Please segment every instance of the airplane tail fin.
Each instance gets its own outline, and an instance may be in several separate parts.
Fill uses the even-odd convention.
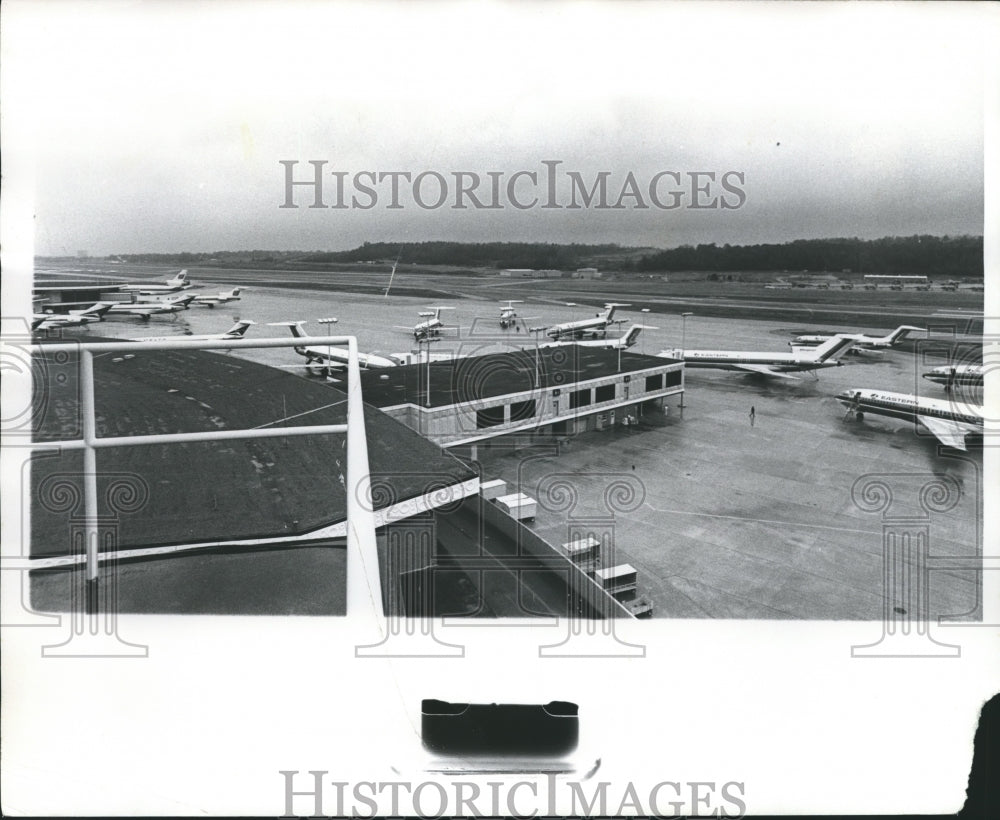
[[[234,325],[227,333],[227,335],[234,336],[244,336],[249,327],[256,323],[251,320],[239,320]]]
[[[87,317],[102,317],[110,310],[114,303],[110,302],[99,302],[81,312],[81,315]]]
[[[639,325],[632,325],[623,338],[623,345],[627,348],[636,344],[639,336],[643,329],[643,327]]]
[[[923,328],[918,328],[914,326],[900,326],[889,335],[886,340],[890,346],[892,346],[906,338],[911,332],[922,332]]]
[[[187,281],[187,277],[188,273],[186,269],[181,271],[172,278],[166,281],[166,286],[178,289],[190,287],[190,282]]]
[[[306,323],[303,321],[296,321],[294,322],[275,322],[269,323],[269,326],[279,326],[288,327],[293,337],[301,338],[307,335],[302,332],[302,326]]]
[[[815,349],[815,361],[822,362],[833,359],[847,352],[850,348],[854,346],[856,339],[855,335],[842,334],[838,334]]]

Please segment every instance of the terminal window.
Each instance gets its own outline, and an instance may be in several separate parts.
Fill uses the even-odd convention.
[[[645,382],[645,391],[650,392],[664,388],[663,387],[663,373],[649,376],[646,377]]]
[[[596,388],[595,393],[595,402],[598,403],[615,400],[615,384],[608,384]]]
[[[682,370],[679,369],[665,373],[667,387],[680,385],[682,382]]]
[[[510,420],[512,422],[533,418],[536,414],[536,401],[533,399],[520,402],[511,403]]]
[[[501,425],[505,422],[505,406],[501,406],[489,408],[477,411],[477,429],[481,429]]]
[[[570,409],[574,409],[586,406],[591,404],[591,391],[589,388],[583,390],[575,391],[570,394]]]

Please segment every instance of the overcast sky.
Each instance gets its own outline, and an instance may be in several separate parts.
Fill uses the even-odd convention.
[[[5,4],[3,34],[8,83],[30,93],[31,111],[23,111],[16,93],[6,115],[32,130],[17,154],[36,163],[36,252],[42,254],[284,249],[342,249],[367,241],[423,240],[601,242],[668,247],[690,242],[751,243],[816,237],[983,233],[983,71],[989,52],[977,9],[953,4],[409,4],[161,2],[49,4]],[[379,186],[375,208],[310,209],[312,194],[296,188],[297,209],[285,209],[284,160],[295,160],[297,178],[311,178],[310,160],[324,160],[325,205],[334,201],[334,171],[346,172],[348,203],[358,171],[440,172],[452,188],[443,207],[420,209],[403,181],[400,208],[388,208],[388,181]],[[540,196],[537,207],[454,210],[454,171],[502,172],[502,186],[520,170],[540,173],[535,191],[523,176],[515,192],[522,202]],[[569,170],[589,183],[605,170],[612,205],[631,171],[646,209],[631,195],[620,208],[545,208],[544,160],[561,160],[557,203],[569,202]],[[668,211],[649,202],[648,183],[661,170],[681,174],[681,205]],[[691,194],[689,172],[717,173],[705,194]],[[718,186],[726,171],[738,171],[743,201]],[[722,195],[735,207],[691,208]],[[437,184],[429,178],[422,195],[436,200]],[[660,176],[662,201],[675,178]],[[490,199],[485,180],[478,198]]]

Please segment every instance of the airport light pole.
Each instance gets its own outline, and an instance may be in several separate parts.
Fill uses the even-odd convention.
[[[430,366],[431,362],[430,353],[430,343],[440,341],[440,339],[426,335],[422,338],[417,340],[418,345],[427,344],[426,355],[426,384],[425,407],[429,409],[431,405]]]
[[[682,318],[682,356],[686,348],[686,321],[688,316],[694,315],[693,312],[684,312],[681,314]]]
[[[641,349],[641,353],[645,356],[645,334],[641,334],[642,338]],[[648,308],[642,308],[640,313],[648,314],[651,310]]]
[[[533,333],[535,338],[535,378],[534,383],[535,389],[540,389],[540,369],[539,356],[540,358],[538,339],[539,341],[539,333],[546,331],[549,326],[538,326],[529,328],[529,332]]]
[[[693,315],[693,312],[682,312],[682,359],[686,350],[686,323],[687,317]],[[685,406],[684,400],[686,389],[682,389],[681,394],[680,408],[682,417],[683,417],[683,410]]]
[[[331,369],[330,365],[332,358],[331,346],[327,345],[327,366],[323,372],[324,378],[329,378],[331,373]],[[339,320],[334,317],[329,317],[323,318],[316,319],[318,323],[328,325],[336,324]]]

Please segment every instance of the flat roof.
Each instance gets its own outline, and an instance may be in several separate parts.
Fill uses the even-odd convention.
[[[129,446],[98,451],[99,491],[103,494],[117,478],[142,483],[149,496],[118,517],[118,548],[302,535],[345,519],[345,436],[335,434],[303,437]],[[287,372],[228,355],[198,351],[143,351],[137,347],[135,353],[94,357],[99,436],[182,432],[283,425],[342,424],[346,416],[346,394]],[[472,480],[477,474],[468,466],[392,418],[366,404],[365,419],[375,507],[379,509],[424,495],[428,490]],[[32,557],[65,555],[70,551],[70,518],[83,510],[64,510],[58,502],[62,478],[81,492],[82,451],[64,451],[57,454],[40,453],[31,463],[32,526],[30,549]],[[78,370],[75,353],[62,362],[43,355],[35,357],[36,411],[34,440],[38,443],[80,437]]]
[[[430,374],[430,406],[436,408],[531,391],[538,387],[571,389],[576,383],[624,373],[629,374],[681,362],[676,360],[624,351],[619,355],[618,350],[575,345],[541,347],[536,350],[530,347],[517,351],[434,362],[363,371],[362,382],[365,400],[380,408],[409,404],[426,406],[428,370]],[[539,386],[535,382],[536,368],[539,375]]]
[[[122,280],[102,279],[85,280],[79,279],[77,280],[38,280],[33,285],[33,291],[45,292],[105,291],[120,288],[130,283]]]

